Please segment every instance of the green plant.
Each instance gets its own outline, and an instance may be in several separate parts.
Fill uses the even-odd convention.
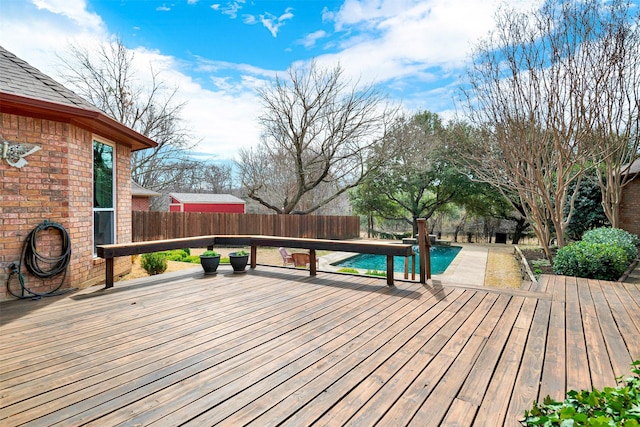
[[[158,252],[154,253],[143,254],[141,257],[141,267],[150,275],[155,275],[164,273],[167,268],[167,259],[165,254]]]
[[[220,264],[230,264],[230,260],[228,256],[226,257],[221,257],[220,262]]]
[[[533,273],[537,280],[540,277],[543,272],[542,267],[545,266],[550,266],[550,261],[546,259],[539,259],[531,261],[531,262],[533,269]]]
[[[221,255],[219,253],[213,250],[206,250],[201,256],[209,257],[213,257]]]
[[[338,272],[345,273],[355,274],[359,274],[359,272],[357,269],[353,268],[342,268],[338,270]]]
[[[567,397],[564,402],[558,402],[547,396],[542,403],[534,402],[532,410],[525,410],[524,419],[520,422],[525,426],[640,426],[640,364],[640,360],[636,360],[632,365],[632,371],[634,375],[625,379],[617,378],[617,387],[606,387],[601,391],[594,389],[590,391],[585,390],[579,391],[572,390],[567,393]]]
[[[190,255],[189,249],[175,249],[177,250],[164,251],[160,253],[164,254],[167,260],[172,261],[185,262],[184,260]]]
[[[200,256],[196,255],[188,255],[190,256],[186,257],[181,261],[183,262],[194,263],[198,264],[202,261],[200,261]]]
[[[373,276],[386,277],[386,272],[375,270],[367,270],[365,274],[368,275]]]
[[[249,252],[245,250],[238,250],[240,251],[236,251],[235,254],[237,256],[248,256],[249,254]]]
[[[558,250],[554,260],[554,272],[557,274],[571,276],[615,281],[619,278],[628,266],[627,256],[622,248],[609,244],[588,242],[583,240],[566,246]]]
[[[582,240],[587,242],[607,244],[613,245],[621,248],[625,252],[627,259],[627,264],[629,264],[637,257],[637,247],[640,242],[637,236],[620,229],[616,228],[602,227],[585,232]]]

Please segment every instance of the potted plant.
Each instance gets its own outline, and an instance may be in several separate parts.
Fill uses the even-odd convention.
[[[212,250],[208,250],[203,253],[200,257],[201,264],[206,275],[211,275],[216,273],[220,262],[220,254]]]
[[[235,274],[236,273],[240,273],[244,272],[246,267],[248,263],[249,253],[244,250],[229,253],[229,259]]]

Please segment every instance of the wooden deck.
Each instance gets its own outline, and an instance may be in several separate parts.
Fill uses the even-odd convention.
[[[0,425],[97,425],[257,425],[422,425],[515,426],[533,400],[548,395],[561,399],[566,390],[615,385],[615,377],[629,373],[632,359],[640,358],[640,286],[561,277],[545,277],[535,289],[505,291],[474,287],[397,282],[395,287],[386,286],[384,279],[330,274],[310,278],[307,272],[264,267],[236,276],[223,269],[217,276],[205,278],[201,273],[175,274],[121,283],[109,290],[91,288],[65,296],[0,304]]]

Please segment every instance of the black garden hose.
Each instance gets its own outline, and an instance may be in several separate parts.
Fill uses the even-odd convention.
[[[71,256],[71,244],[69,235],[66,230],[61,224],[45,220],[30,232],[23,243],[20,262],[16,265],[15,263],[10,266],[11,272],[7,280],[7,290],[14,296],[18,298],[27,298],[47,296],[53,295],[62,285],[66,277],[67,268],[70,262]],[[37,247],[37,239],[39,231],[53,229],[59,231],[61,242],[61,254],[58,256],[46,256],[38,252]],[[25,286],[23,274],[20,271],[23,264],[30,273],[41,280],[49,279],[63,273],[61,281],[55,288],[45,292],[36,292]],[[13,274],[17,274],[21,289],[20,293],[16,292],[10,288],[10,282]]]

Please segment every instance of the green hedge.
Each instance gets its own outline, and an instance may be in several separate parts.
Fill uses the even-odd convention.
[[[557,274],[562,275],[615,281],[619,278],[628,266],[627,256],[622,248],[609,244],[580,241],[566,246],[558,250],[554,260],[553,270]]]
[[[627,263],[630,264],[637,256],[637,246],[640,242],[637,236],[617,228],[603,228],[605,227],[591,230],[584,233],[582,240],[587,242],[613,245],[623,249],[627,257]]]
[[[555,273],[563,275],[614,281],[620,277],[637,256],[638,237],[620,229],[604,227],[585,232],[582,241],[576,242],[559,249],[554,259],[553,268]]]

